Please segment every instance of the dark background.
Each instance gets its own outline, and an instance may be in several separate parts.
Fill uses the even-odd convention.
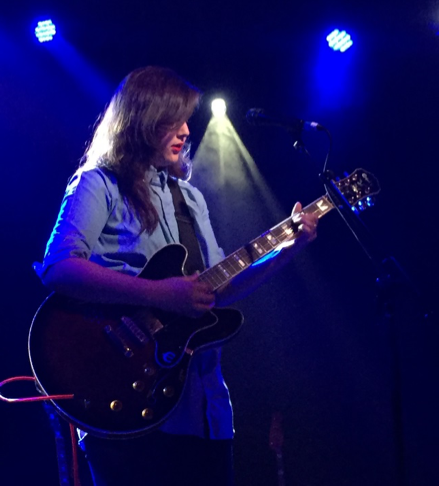
[[[127,1],[123,3],[71,0],[61,2],[17,2],[4,5],[0,17],[0,106],[2,299],[0,379],[31,373],[27,355],[27,335],[33,314],[47,293],[33,272],[31,263],[41,259],[57,213],[68,176],[74,171],[96,120],[120,80],[133,68],[153,63],[173,68],[204,91],[204,102],[191,122],[194,153],[210,119],[209,105],[213,95],[221,95],[228,101],[228,116],[286,215],[297,199],[306,204],[325,193],[319,178],[329,141],[322,132],[302,135],[312,159],[294,150],[290,134],[277,127],[258,128],[247,125],[245,114],[250,107],[262,107],[274,113],[318,121],[332,133],[333,147],[328,167],[339,176],[360,166],[376,175],[382,187],[375,207],[362,214],[381,256],[394,256],[414,286],[398,285],[393,300],[394,319],[386,319],[377,304],[384,297],[376,285],[377,271],[335,210],[321,221],[318,239],[275,279],[240,304],[247,317],[243,331],[224,350],[223,365],[235,407],[235,453],[237,485],[277,485],[275,453],[269,446],[269,427],[274,411],[283,415],[285,480],[287,485],[308,486],[438,485],[438,333],[434,310],[438,283],[436,212],[438,165],[438,149],[439,3],[425,0],[415,2],[273,1],[224,0],[220,2]],[[0,404],[0,473],[2,485],[57,484],[57,468],[53,436],[40,404]],[[228,254],[278,221],[266,213],[265,194],[252,192],[248,205],[235,203],[247,199],[230,185],[205,189],[218,239]],[[335,26],[350,31],[355,45],[343,55],[329,51],[324,38]],[[62,35],[53,45],[39,45],[33,37],[35,22],[49,15]],[[3,394],[33,393],[31,388],[10,386]],[[230,215],[227,225],[220,219],[226,209]],[[417,288],[423,299],[415,298]]]

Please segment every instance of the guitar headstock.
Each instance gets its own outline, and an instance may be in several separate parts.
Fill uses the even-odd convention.
[[[363,210],[374,204],[374,196],[380,192],[380,186],[378,181],[374,175],[364,169],[358,168],[348,176],[340,180],[334,182],[337,187],[349,203],[353,210]]]

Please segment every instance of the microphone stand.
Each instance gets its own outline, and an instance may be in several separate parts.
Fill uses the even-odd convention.
[[[378,291],[377,300],[378,315],[386,325],[389,335],[389,340],[392,357],[393,386],[391,399],[394,422],[394,436],[396,452],[396,477],[398,486],[406,486],[404,437],[402,407],[402,391],[399,326],[403,322],[407,322],[407,318],[426,318],[431,316],[425,311],[420,294],[395,258],[391,256],[384,256],[382,252],[378,250],[374,240],[366,227],[333,181],[334,177],[330,171],[325,170],[319,177],[323,183],[327,194],[336,209],[374,266],[377,276],[376,282]],[[291,126],[287,128],[288,133],[292,136],[296,150],[312,159],[301,137],[305,125],[305,121],[299,120],[299,125]],[[318,124],[313,129],[325,131],[329,137],[332,145],[332,139],[328,129]],[[410,313],[406,311],[408,304]],[[412,297],[416,298],[414,303]]]
[[[400,325],[409,318],[429,317],[428,313],[422,310],[420,305],[421,295],[395,258],[391,256],[385,256],[382,251],[378,249],[374,239],[361,219],[338,188],[334,182],[334,174],[330,171],[326,170],[319,175],[328,196],[347,226],[358,242],[374,267],[377,275],[377,312],[389,334],[389,344],[391,352],[391,367],[393,379],[393,386],[391,395],[396,461],[396,485],[401,486],[407,486],[405,463],[404,430],[402,404],[402,384],[400,350],[399,331]],[[288,130],[295,141],[293,147],[301,153],[311,157],[301,138],[301,131],[293,130]],[[330,133],[323,127],[330,138]],[[414,295],[417,302],[412,301]],[[408,303],[410,306],[407,313]]]
[[[377,248],[375,242],[364,224],[334,183],[332,172],[326,171],[319,176],[323,182],[326,192],[342,218],[374,266],[377,273],[378,303],[378,315],[387,327],[392,355],[391,364],[393,377],[392,402],[392,409],[394,421],[394,436],[396,451],[396,465],[397,485],[406,486],[404,434],[402,406],[402,384],[400,350],[399,329],[401,324],[409,318],[416,317],[427,317],[427,313],[423,312],[419,305],[421,296],[402,268],[393,257],[384,257]],[[406,308],[407,304],[411,305],[408,313]],[[414,295],[416,299],[415,303],[411,301]]]

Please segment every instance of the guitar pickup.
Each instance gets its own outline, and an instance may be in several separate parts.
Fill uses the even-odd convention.
[[[139,343],[143,345],[147,343],[149,340],[148,336],[143,332],[131,318],[124,316],[121,319],[121,323],[124,327]]]

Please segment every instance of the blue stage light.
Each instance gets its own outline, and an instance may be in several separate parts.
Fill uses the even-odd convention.
[[[327,37],[328,45],[335,51],[345,52],[348,49],[353,45],[353,42],[350,35],[345,32],[347,31],[340,31],[336,29],[330,33]]]
[[[43,21],[39,21],[35,30],[35,34],[37,38],[40,43],[50,41],[52,40],[56,33],[56,28],[50,19]]]

